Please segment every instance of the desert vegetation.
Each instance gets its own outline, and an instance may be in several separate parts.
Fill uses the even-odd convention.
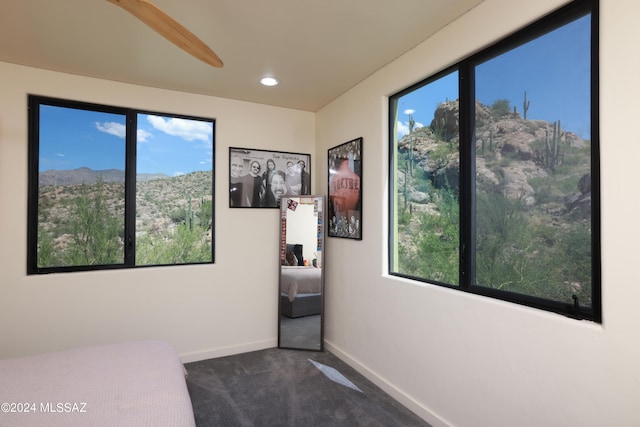
[[[196,172],[172,178],[168,177],[145,179],[139,179],[136,185],[136,219],[135,242],[128,242],[125,236],[125,190],[123,180],[105,181],[99,171],[89,171],[95,178],[86,178],[87,168],[82,168],[82,177],[74,179],[72,171],[60,172],[66,177],[64,185],[40,185],[38,205],[38,268],[52,267],[117,264],[124,263],[125,245],[135,245],[136,265],[156,265],[207,262],[212,260],[212,172]]]
[[[560,121],[550,122],[523,119],[507,100],[497,100],[491,105],[476,104],[475,205],[475,284],[487,287],[571,303],[575,295],[587,307],[591,302],[591,207],[590,142],[562,129]],[[447,101],[438,106],[430,125],[413,129],[398,142],[396,217],[397,225],[398,272],[406,275],[455,285],[459,285],[459,237],[460,231],[458,101]],[[525,95],[524,112],[529,106]]]

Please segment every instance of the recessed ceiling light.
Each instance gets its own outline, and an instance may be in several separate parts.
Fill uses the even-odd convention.
[[[266,86],[275,86],[279,84],[278,80],[272,77],[264,77],[260,80],[261,84],[262,84]]]

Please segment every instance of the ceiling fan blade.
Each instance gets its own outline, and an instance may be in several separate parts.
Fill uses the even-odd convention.
[[[201,40],[191,32],[148,0],[106,0],[121,7],[130,13],[167,39],[191,55],[204,62],[218,68],[222,67],[223,63],[217,55]]]

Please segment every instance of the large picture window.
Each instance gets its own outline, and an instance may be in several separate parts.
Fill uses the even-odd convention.
[[[444,71],[390,97],[391,210],[390,219],[390,274],[401,276],[518,303],[575,317],[600,321],[598,117],[598,93],[597,2],[589,0],[574,2],[514,35]]]
[[[214,121],[209,119],[161,114],[29,95],[29,195],[28,274],[142,266],[210,263],[214,262],[214,220],[213,197]]]

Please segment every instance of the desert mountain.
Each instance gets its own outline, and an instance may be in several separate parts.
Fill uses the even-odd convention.
[[[85,167],[69,170],[50,170],[39,173],[39,182],[40,186],[62,186],[82,184],[96,184],[99,180],[105,183],[120,183],[124,182],[125,176],[124,170],[117,169],[95,170]],[[137,179],[138,182],[158,179],[169,178],[169,176],[162,174],[138,174]]]

